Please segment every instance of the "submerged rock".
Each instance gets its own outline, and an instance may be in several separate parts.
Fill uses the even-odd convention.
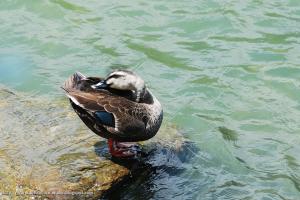
[[[85,199],[98,198],[107,192],[112,191],[128,178],[135,175],[142,175],[144,171],[149,170],[165,157],[159,154],[164,151],[182,152],[186,143],[175,127],[169,126],[163,126],[158,134],[151,140],[141,143],[143,151],[139,158],[132,160],[125,160],[111,159],[107,148],[106,141],[88,130],[69,106],[68,101],[64,98],[58,99],[52,99],[48,96],[30,97],[23,94],[15,93],[3,88],[0,91],[0,118],[1,122],[0,127],[1,138],[0,143],[0,183],[1,199],[9,199],[13,198],[18,199],[30,198],[55,199]]]

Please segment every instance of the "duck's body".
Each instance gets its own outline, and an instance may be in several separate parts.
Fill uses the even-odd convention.
[[[134,142],[147,140],[151,138],[157,133],[162,121],[163,113],[161,105],[158,101],[144,85],[144,82],[132,72],[121,70],[112,73],[105,79],[93,77],[86,77],[80,73],[76,73],[69,78],[65,83],[63,88],[70,100],[72,106],[84,123],[95,133],[102,137],[119,142]]]

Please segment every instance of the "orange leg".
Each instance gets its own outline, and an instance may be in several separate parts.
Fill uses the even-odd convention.
[[[118,142],[116,141],[111,138],[109,139],[108,140],[108,145],[110,154],[115,157],[123,157],[127,158],[129,157],[133,157],[137,154],[138,150],[137,145],[134,143],[128,143],[122,142],[124,143]]]
[[[108,148],[110,153],[113,154],[114,148],[113,149],[114,144],[114,140],[110,138],[109,140],[108,138]]]

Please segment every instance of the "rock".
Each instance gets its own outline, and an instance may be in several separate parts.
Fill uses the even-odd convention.
[[[26,198],[31,199],[96,199],[106,193],[112,191],[121,185],[123,181],[135,175],[140,175],[155,166],[161,152],[163,150],[171,151],[176,153],[184,151],[184,145],[186,142],[178,132],[176,128],[171,126],[163,126],[157,136],[150,140],[142,143],[143,151],[142,155],[138,159],[132,160],[125,160],[111,159],[107,149],[106,141],[88,130],[72,110],[63,94],[59,99],[55,99],[48,96],[31,97],[2,88],[0,91],[0,118],[1,122],[0,127],[1,134],[0,147],[0,165],[1,169],[0,176],[0,195],[1,199],[22,199]]]

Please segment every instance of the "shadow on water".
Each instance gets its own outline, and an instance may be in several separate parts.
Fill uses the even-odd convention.
[[[197,152],[200,150],[191,142],[184,142],[180,149],[176,149],[158,144],[151,145],[150,149],[148,146],[142,148],[142,152],[138,157],[131,159],[122,159],[111,157],[110,159],[115,163],[125,167],[130,170],[130,175],[107,191],[99,198],[104,199],[129,199],[137,196],[141,198],[148,199],[152,198],[156,193],[157,191],[167,189],[164,187],[173,185],[167,177],[172,176],[178,176],[185,171],[183,164],[189,162],[189,160],[193,158],[194,154],[187,149],[193,149],[193,152]],[[96,154],[101,157],[106,156],[110,156],[105,142],[101,141],[96,143],[94,146]]]

